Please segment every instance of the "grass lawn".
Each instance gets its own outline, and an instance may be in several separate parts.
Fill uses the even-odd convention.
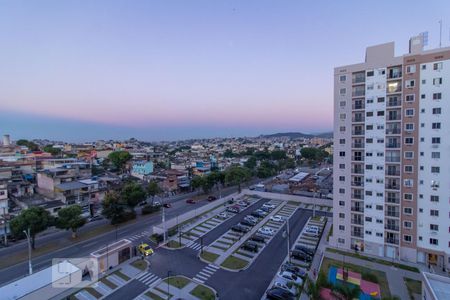
[[[117,287],[117,285],[110,281],[105,277],[103,279],[102,277],[99,281],[103,283],[107,286],[111,288],[112,289],[118,288]]]
[[[119,271],[121,270],[118,270],[112,273],[113,274],[114,274],[118,276],[124,280],[126,281],[130,280],[130,276],[129,278],[128,276],[121,272]]]
[[[181,289],[187,285],[190,281],[190,280],[184,277],[180,276],[174,276],[176,277],[171,277],[164,279],[164,282],[168,283],[173,286],[178,288]]]
[[[209,247],[213,247],[219,249],[223,251],[227,251],[228,249],[228,248],[215,245],[212,245]]]
[[[369,261],[386,265],[391,266],[393,265],[398,268],[418,273],[420,273],[418,268],[410,266],[397,263],[393,263],[389,261],[381,259],[369,257],[351,252],[348,252],[332,248],[327,248],[326,251],[342,254],[348,256],[354,257],[360,259]]]
[[[147,263],[146,261],[141,259],[142,260],[136,260],[130,264],[132,265],[132,266],[142,271],[144,271],[147,267]]]
[[[175,248],[179,248],[183,245],[179,243],[179,241],[174,240],[170,240],[166,245],[167,247],[177,249]]]
[[[203,253],[200,254],[201,257],[205,260],[212,263],[219,257],[219,255],[214,253],[210,252],[204,250]]]
[[[382,297],[387,297],[391,296],[387,280],[385,273],[380,271],[367,268],[362,266],[345,263],[345,267],[352,271],[357,272],[361,274],[363,279],[366,279],[366,274],[371,274],[370,276],[377,278],[377,282],[380,286],[381,294]],[[324,257],[321,270],[328,276],[329,267],[333,266],[342,268],[342,261],[333,260],[327,257]],[[367,280],[370,281],[372,280]]]
[[[93,288],[91,287],[86,287],[85,290],[90,294],[96,298],[98,299],[102,297],[103,295],[97,291]]]
[[[233,256],[231,255],[220,265],[223,266],[223,267],[235,270],[241,269],[247,266],[249,262]]]
[[[287,204],[289,205],[298,206],[302,203],[294,201],[289,201]]]
[[[404,280],[407,287],[408,292],[412,300],[413,298],[414,300],[414,294],[416,294],[421,295],[422,289],[422,285],[421,281],[416,280],[405,277],[404,276]]]
[[[199,285],[193,289],[190,293],[191,294],[196,297],[202,300],[212,300],[216,299],[214,292],[209,288],[203,285]]]
[[[158,287],[155,287],[154,289],[161,293],[166,295],[170,297],[167,298],[169,299],[174,295],[167,293],[167,291],[162,289]]]
[[[145,295],[152,299],[157,300],[164,300],[164,298],[162,298],[156,294],[150,291],[146,293],[145,294]]]

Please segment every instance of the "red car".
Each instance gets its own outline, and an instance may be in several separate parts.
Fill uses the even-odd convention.
[[[188,199],[187,198],[186,203],[191,204],[195,204],[195,201],[192,199]]]

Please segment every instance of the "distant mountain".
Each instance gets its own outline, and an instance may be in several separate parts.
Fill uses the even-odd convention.
[[[333,136],[333,132],[329,132],[317,134],[306,134],[298,132],[288,132],[284,133],[278,133],[266,135],[260,135],[261,138],[276,138],[287,137],[291,139],[308,138],[318,137],[321,138],[332,138]]]

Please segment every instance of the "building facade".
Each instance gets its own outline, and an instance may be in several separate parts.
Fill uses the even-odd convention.
[[[423,51],[423,36],[411,38],[409,53],[402,56],[394,56],[394,43],[388,43],[367,48],[365,62],[336,68],[334,74],[334,231],[332,241],[336,247],[358,251],[378,256],[428,264],[444,270],[448,269],[450,264],[450,209],[448,205],[450,200],[450,120],[444,116],[450,114],[450,47]]]

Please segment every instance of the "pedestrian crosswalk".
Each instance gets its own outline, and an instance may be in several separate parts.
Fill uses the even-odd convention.
[[[151,233],[149,231],[146,231],[142,232],[138,234],[133,235],[129,237],[126,238],[131,241],[135,241],[143,238],[146,237],[150,236]]]
[[[201,283],[205,283],[220,267],[217,266],[212,264],[208,264],[210,265],[205,266],[193,279]]]
[[[144,272],[140,274],[135,278],[135,279],[143,283],[144,284],[149,286],[161,279],[161,278],[154,274],[149,272]]]
[[[197,251],[201,249],[201,245],[198,243],[193,241],[191,242],[185,246],[192,249],[196,251]]]

